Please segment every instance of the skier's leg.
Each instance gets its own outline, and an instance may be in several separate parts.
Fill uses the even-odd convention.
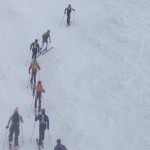
[[[32,73],[30,81],[30,84],[34,83],[33,82],[33,73],[34,75],[33,71]]]
[[[42,141],[44,141],[45,133],[45,131],[46,127],[43,127],[42,136]]]
[[[47,51],[48,47],[48,40],[46,40],[46,48],[45,48]]]
[[[9,136],[9,143],[12,144],[13,137],[14,129],[13,125],[12,124],[9,130],[10,131]]]
[[[34,72],[33,75],[34,81],[34,85],[36,85],[36,72]]]
[[[34,57],[34,49],[32,49],[32,60]]]
[[[35,103],[35,109],[37,109],[37,94],[36,92]]]
[[[19,125],[16,125],[15,130],[15,135],[14,146],[18,146],[18,142],[19,130]]]
[[[67,14],[67,24],[69,27],[70,23],[70,14]]]
[[[41,93],[39,96],[39,113],[41,110]]]
[[[42,143],[42,126],[40,124],[39,129],[39,145],[43,144]]]
[[[35,49],[35,60],[37,56],[37,49]]]

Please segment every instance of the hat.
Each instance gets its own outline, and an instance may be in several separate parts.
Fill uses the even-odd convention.
[[[42,107],[41,112],[45,113],[45,108],[43,108]]]
[[[57,143],[60,144],[61,142],[61,140],[59,139],[57,139]]]
[[[38,84],[41,84],[41,81],[38,81]]]
[[[14,112],[18,112],[18,107],[16,107],[14,111]]]

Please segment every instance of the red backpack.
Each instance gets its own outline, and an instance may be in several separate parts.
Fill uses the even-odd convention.
[[[43,88],[41,84],[38,84],[37,87],[37,91],[38,93],[42,92]]]

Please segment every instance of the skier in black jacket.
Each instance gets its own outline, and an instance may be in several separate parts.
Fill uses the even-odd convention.
[[[70,23],[71,13],[72,9],[74,11],[76,10],[72,8],[70,4],[69,4],[67,8],[64,10],[64,13],[65,15],[67,10],[67,24],[69,27]]]
[[[65,146],[61,144],[61,140],[59,139],[57,139],[57,144],[54,149],[55,150],[67,150]]]
[[[7,130],[9,127],[10,122],[11,124],[10,129],[9,129],[10,133],[9,134],[9,143],[10,147],[11,147],[13,139],[13,135],[15,132],[14,145],[16,148],[18,145],[18,138],[20,130],[19,132],[20,121],[21,122],[23,123],[23,119],[22,116],[19,115],[18,111],[18,107],[15,108],[17,109],[15,109],[13,114],[10,118],[6,127]]]
[[[45,114],[45,110],[43,107],[41,110],[42,113],[35,117],[35,121],[39,120],[39,143],[38,141],[39,146],[42,146],[43,144],[45,133],[46,127],[49,131],[49,117]]]
[[[32,54],[33,52],[32,56],[32,59],[36,59],[37,53],[39,53],[39,46],[38,41],[39,40],[35,39],[35,42],[32,43],[30,47],[30,51],[32,48]]]

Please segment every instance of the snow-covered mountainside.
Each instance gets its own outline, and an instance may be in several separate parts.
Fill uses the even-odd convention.
[[[46,92],[43,96],[42,105],[46,109],[46,113],[50,119],[50,140],[47,131],[45,137],[45,150],[52,150],[56,144],[56,138],[62,139],[62,143],[65,144],[68,150],[146,150],[150,149],[150,56],[150,0],[83,0],[79,1],[73,0],[28,0],[24,1],[20,0],[0,0],[0,33],[1,37],[0,44],[1,49],[0,62],[0,82],[1,86],[0,95],[0,133],[1,149],[3,149],[3,145],[6,129],[5,127],[10,116],[13,112],[15,107],[19,106],[19,113],[24,117],[24,124],[22,124],[24,143],[22,141],[22,133],[20,128],[19,140],[20,150],[33,150],[38,148],[34,139],[38,137],[38,122],[36,123],[32,142],[30,141],[34,123],[34,113],[31,104],[33,100],[31,90],[27,86],[29,76],[28,72],[28,68],[31,61],[31,52],[28,60],[30,44],[38,37],[40,46],[42,41],[41,35],[49,29],[51,30],[51,44],[48,46],[54,46],[53,50],[38,58],[38,62],[41,66],[41,70],[38,74],[37,78],[42,81],[44,87]],[[60,25],[64,14],[64,10],[70,2],[76,12],[72,12],[72,23],[70,27],[66,29],[66,15],[61,26]],[[5,149],[9,149],[6,141]],[[7,138],[9,132],[7,130]]]

